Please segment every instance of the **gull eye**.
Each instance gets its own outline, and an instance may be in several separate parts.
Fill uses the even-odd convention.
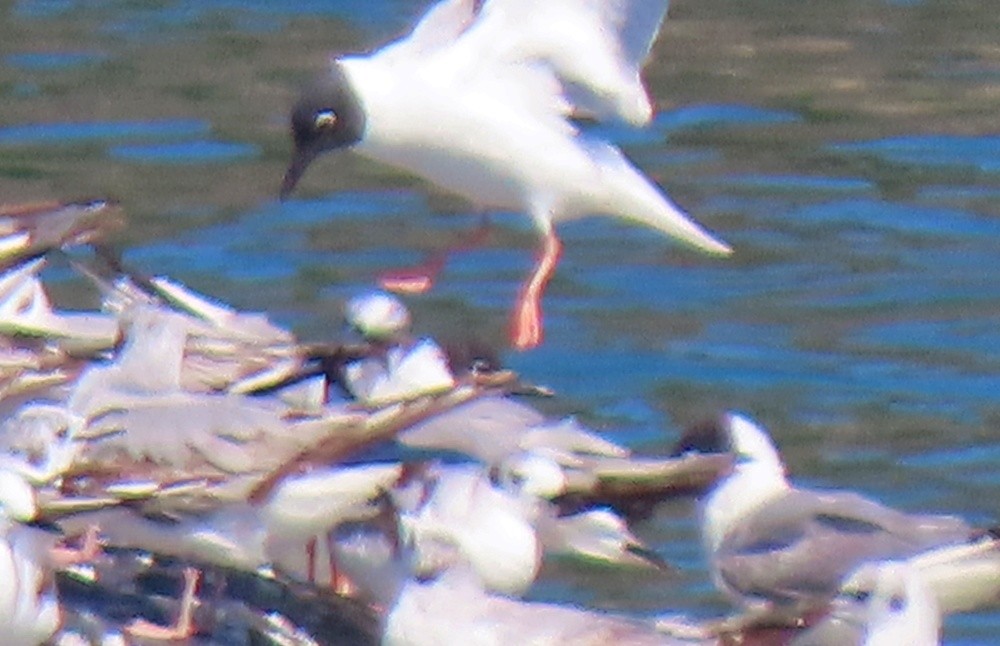
[[[853,590],[844,590],[843,596],[855,602],[863,604],[866,603],[871,596],[871,592],[869,590],[859,589]]]
[[[331,109],[325,109],[317,112],[314,117],[314,127],[317,129],[325,129],[333,126],[337,121],[337,115],[335,111]]]
[[[475,375],[480,375],[487,374],[493,371],[491,363],[485,359],[477,358],[472,361],[472,363],[469,370]]]
[[[900,612],[905,609],[906,603],[904,598],[898,595],[892,597],[890,601],[889,607],[892,612]]]

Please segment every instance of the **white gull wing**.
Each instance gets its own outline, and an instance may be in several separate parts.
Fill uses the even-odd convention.
[[[381,49],[379,54],[388,59],[397,59],[405,62],[406,58],[423,56],[454,41],[475,19],[477,0],[442,0],[428,10],[411,32]]]
[[[567,86],[567,96],[578,111],[590,112],[602,118],[613,116],[638,126],[648,123],[653,113],[652,103],[641,79],[641,69],[648,56],[668,7],[667,0],[550,0],[540,3],[529,0],[490,0],[484,5],[481,21],[489,39],[500,47],[506,46],[506,55],[511,58],[538,59],[550,64]]]
[[[411,314],[403,302],[395,296],[381,291],[376,291],[360,295],[349,300],[345,307],[345,320],[351,328],[358,331],[367,341],[392,341],[401,338],[411,327]]]
[[[918,569],[933,590],[942,614],[947,614],[977,610],[986,607],[996,607],[1000,602],[1000,540],[995,536],[998,530],[994,529],[966,544],[944,546],[909,559],[909,563]]]
[[[966,542],[974,531],[962,520],[953,516],[911,515],[889,508],[850,492],[831,492],[791,489],[785,493],[772,498],[746,517],[727,534],[713,557],[713,567],[724,586],[740,598],[764,598],[781,603],[814,602],[831,597],[842,579],[863,561],[907,558],[935,547]]]
[[[499,397],[483,397],[418,423],[401,432],[397,438],[400,443],[413,448],[450,450],[466,454],[487,464],[514,467],[525,457],[524,452],[550,458],[563,466],[578,466],[582,455],[628,458],[629,450],[611,442],[588,430],[571,418],[554,422],[548,421],[535,409],[509,398]]]
[[[519,63],[536,60],[550,67],[567,86],[566,94],[577,111],[586,111],[601,117],[617,117],[635,125],[648,124],[653,112],[651,101],[641,79],[641,69],[658,34],[669,5],[668,0],[551,0],[541,3],[531,0],[444,0],[432,6],[408,35],[384,47],[378,54],[389,62],[403,65],[409,60],[426,56],[446,48],[462,37],[475,42],[480,51],[496,62]]]
[[[525,434],[520,443],[521,448],[525,450],[551,450],[571,454],[585,454],[597,456],[627,458],[631,452],[626,448],[609,441],[583,427],[575,418],[567,418],[556,422],[533,426]]]
[[[402,431],[397,438],[401,444],[415,448],[430,449],[445,449],[463,453],[489,464],[495,464],[520,451],[522,437],[531,428],[544,423],[545,418],[533,408],[508,398],[487,396],[467,403],[418,423]]]
[[[315,417],[290,416],[288,408],[276,398],[242,396],[237,394],[188,392],[182,388],[182,368],[188,336],[187,319],[178,314],[147,308],[136,311],[129,341],[116,360],[104,365],[93,364],[80,376],[67,401],[68,417],[87,420],[71,437],[79,444],[75,467],[115,471],[127,478],[129,468],[136,469],[140,478],[159,468],[183,477],[258,475],[278,467],[307,447],[342,428],[340,422],[358,421],[359,416],[337,407],[326,407]]]

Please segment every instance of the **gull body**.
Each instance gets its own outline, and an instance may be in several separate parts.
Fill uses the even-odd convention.
[[[533,14],[534,8],[522,0],[488,0],[480,7],[472,0],[444,0],[433,7],[410,35],[368,56],[345,57],[332,62],[330,73],[305,92],[293,110],[292,127],[296,150],[281,190],[284,197],[292,190],[311,160],[324,151],[349,147],[370,158],[421,177],[468,200],[478,207],[528,213],[544,237],[543,253],[520,298],[514,320],[514,346],[528,348],[542,341],[540,297],[557,264],[562,247],[553,230],[556,222],[591,215],[609,215],[649,226],[703,251],[723,256],[731,249],[691,221],[613,145],[582,133],[568,118],[575,111],[615,115],[637,123],[647,121],[652,108],[637,76],[666,8],[666,2],[617,2],[603,10],[584,0],[560,0],[544,11],[562,19],[556,22]],[[603,34],[601,39],[587,42],[574,29]],[[637,20],[637,15],[656,18],[652,26]],[[589,68],[601,71],[593,80],[583,72]]]
[[[652,645],[704,644],[716,642],[677,640],[655,631],[653,626],[645,621],[566,605],[526,602],[489,591],[476,571],[459,562],[432,577],[411,578],[412,544],[368,528],[355,528],[350,536],[342,536],[334,543],[338,561],[369,598],[384,608],[382,644],[396,646],[465,644],[482,645],[522,644],[545,645],[609,644]]]
[[[0,630],[3,636],[3,643],[15,646],[30,646],[46,642],[58,628],[61,618],[47,550],[55,546],[56,537],[38,529],[10,522],[0,517],[0,580],[4,581],[0,594]]]
[[[677,451],[731,451],[737,456],[734,471],[716,486],[701,503],[701,519],[704,544],[715,584],[742,606],[753,607],[765,603],[806,610],[833,598],[843,578],[864,561],[908,558],[938,547],[963,544],[977,536],[975,531],[959,517],[910,514],[892,509],[850,491],[798,489],[787,480],[781,459],[767,432],[745,417],[728,413],[715,423],[693,429],[683,438]]]
[[[540,481],[549,482],[548,478],[518,478],[518,484],[506,480],[500,467],[497,482],[477,465],[432,465],[425,468],[423,479],[397,487],[392,494],[401,513],[400,524],[404,539],[412,545],[415,573],[426,574],[461,565],[470,567],[489,590],[512,595],[523,594],[536,579],[544,555],[560,554],[613,564],[664,569],[669,567],[630,532],[624,520],[609,509],[591,509],[571,515],[560,515],[558,507],[536,493]]]
[[[30,646],[45,642],[55,633],[61,620],[59,607],[52,575],[53,564],[50,554],[56,543],[56,536],[37,528],[22,523],[34,520],[37,513],[37,506],[32,489],[22,477],[11,471],[0,469],[0,633],[3,643],[15,646]]]
[[[385,630],[382,643],[387,646],[455,645],[494,646],[517,643],[543,646],[620,644],[662,646],[707,643],[676,640],[656,632],[650,625],[638,620],[580,608],[547,603],[531,603],[488,593],[468,570],[450,570],[433,582],[422,583],[412,580],[406,582],[385,620]]]
[[[580,134],[564,117],[565,107],[557,78],[544,66],[497,62],[499,76],[487,75],[452,63],[453,57],[481,61],[478,42],[458,42],[445,52],[419,61],[384,61],[378,57],[348,58],[336,63],[358,96],[365,114],[365,132],[354,148],[361,154],[419,175],[481,207],[527,212],[544,232],[557,221],[597,214],[613,215],[652,226],[712,253],[727,253],[729,249],[706,234],[689,220],[611,144]]]
[[[453,467],[437,470],[430,492],[422,494],[419,506],[401,517],[402,532],[413,545],[417,571],[438,571],[462,562],[467,563],[490,589],[509,594],[521,594],[533,583],[541,564],[542,546],[530,518],[533,514],[528,507],[529,503],[495,487],[478,468]],[[396,492],[397,499],[402,500],[405,495]]]

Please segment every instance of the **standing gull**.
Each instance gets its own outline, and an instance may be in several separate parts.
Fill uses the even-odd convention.
[[[60,613],[52,576],[54,565],[52,554],[56,544],[56,536],[22,523],[34,520],[37,513],[34,492],[22,478],[10,471],[0,469],[0,632],[4,644],[28,646],[44,642],[54,634],[60,622]]]
[[[578,0],[553,0],[540,6],[524,0],[444,0],[433,6],[409,35],[369,55],[334,59],[328,74],[304,92],[293,108],[291,120],[295,151],[281,188],[281,197],[289,195],[312,160],[325,151],[347,148],[424,178],[484,208],[529,213],[543,236],[543,250],[532,274],[520,292],[512,322],[511,341],[519,350],[535,347],[543,340],[541,298],[563,249],[553,227],[556,222],[591,215],[609,215],[647,225],[707,253],[726,255],[731,249],[691,221],[612,144],[580,131],[569,118],[575,114],[615,117],[636,123],[647,122],[653,110],[638,75],[666,11],[667,1],[631,0],[601,3]],[[431,286],[434,266],[385,279],[384,284],[419,292]]]
[[[737,457],[734,472],[718,483],[701,504],[701,525],[704,545],[715,584],[740,605],[752,611],[785,611],[795,617],[826,604],[836,593],[843,578],[862,563],[871,560],[904,559],[945,545],[962,545],[975,538],[978,533],[958,517],[908,514],[884,506],[853,492],[796,488],[787,480],[781,458],[767,433],[744,416],[730,413],[708,424],[692,428],[682,439],[677,451],[732,452]]]

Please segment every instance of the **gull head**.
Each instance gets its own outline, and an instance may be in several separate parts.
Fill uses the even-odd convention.
[[[393,295],[381,292],[372,292],[350,299],[345,308],[345,317],[349,326],[359,332],[364,338],[374,341],[390,341],[404,334],[409,330],[411,323],[410,312],[402,302]]]
[[[366,119],[362,105],[349,80],[340,65],[334,62],[328,74],[310,84],[304,89],[293,107],[291,115],[291,130],[294,147],[292,160],[284,177],[280,191],[280,199],[285,199],[293,190],[311,162],[322,153],[351,146],[359,142],[364,134]]]
[[[831,619],[864,627],[870,644],[924,644],[937,643],[940,626],[940,616],[936,600],[933,593],[917,568],[905,562],[882,562],[864,564],[846,579],[831,611]]]
[[[528,452],[515,455],[504,461],[500,466],[498,475],[501,483],[507,491],[526,494],[533,498],[541,498],[552,499],[566,492],[567,480],[565,473],[560,465],[553,459],[546,456]]]
[[[737,472],[752,467],[756,470],[772,471],[784,478],[784,467],[780,455],[768,433],[761,427],[745,416],[734,412],[727,412],[690,427],[674,447],[673,456],[679,456],[691,453],[732,453],[737,459]]]
[[[721,546],[726,536],[762,505],[786,493],[790,488],[780,456],[767,432],[745,416],[729,412],[690,427],[673,450],[675,456],[693,453],[731,453],[737,459],[733,472],[717,482],[700,504],[702,537],[708,554],[713,555]]]
[[[34,490],[21,475],[6,469],[0,469],[0,519],[5,518],[19,522],[29,522],[34,520],[38,510]]]

